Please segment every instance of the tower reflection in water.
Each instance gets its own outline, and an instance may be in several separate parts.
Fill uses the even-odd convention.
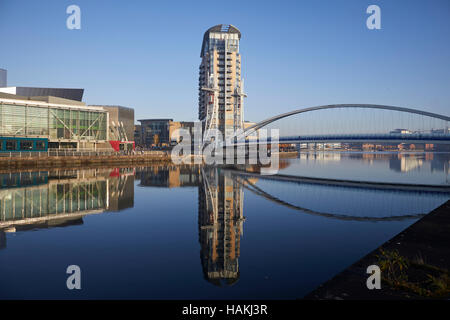
[[[83,224],[83,216],[101,213],[107,211],[119,211],[134,206],[134,169],[125,168],[115,169],[60,170],[32,172],[0,173],[0,248],[6,247],[6,239],[5,232],[25,231],[40,228],[60,227]]]
[[[139,186],[166,187],[170,188],[198,186],[198,216],[200,255],[204,278],[217,286],[234,284],[239,278],[240,239],[243,233],[243,199],[243,187],[228,173],[219,173],[219,168],[199,167],[194,168],[188,167],[155,167],[138,170],[137,175],[141,182]]]
[[[217,168],[210,168],[208,169],[202,168],[201,181],[198,194],[199,200],[199,216],[198,220],[199,226],[199,239],[201,246],[201,258],[204,276],[209,281],[214,284],[219,286],[223,284],[232,285],[239,279],[240,238],[243,233],[243,188],[237,181],[227,174],[219,174]]]

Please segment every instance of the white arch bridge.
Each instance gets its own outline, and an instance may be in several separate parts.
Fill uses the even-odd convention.
[[[252,125],[242,132],[237,134],[230,139],[231,144],[258,143],[270,141],[270,129],[277,129],[279,133],[279,143],[303,143],[316,142],[320,143],[345,142],[375,142],[398,143],[435,143],[450,144],[450,117],[443,115],[415,109],[393,106],[366,104],[333,104],[299,109],[272,117]],[[261,138],[260,129],[267,129],[267,140]]]

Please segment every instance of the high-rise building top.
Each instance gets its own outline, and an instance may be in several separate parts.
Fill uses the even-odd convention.
[[[230,40],[236,40],[229,43],[236,46],[236,51],[239,51],[239,41],[241,37],[240,31],[235,27],[231,25],[217,25],[210,28],[206,31],[204,35],[200,57],[203,57],[205,53],[207,53],[211,47],[223,47],[225,42],[219,42],[218,40],[222,39],[222,40],[226,38]]]
[[[239,43],[241,36],[240,32],[235,26],[222,24],[214,26],[205,32],[200,55],[202,59],[199,72],[199,120],[203,122],[205,132],[211,129],[217,129],[226,137],[231,136],[238,130],[243,128],[244,116],[244,111],[243,98],[245,97],[241,75],[241,56],[239,53]],[[208,134],[203,139],[208,140]]]

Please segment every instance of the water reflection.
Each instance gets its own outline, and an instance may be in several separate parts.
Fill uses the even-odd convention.
[[[173,188],[198,186],[198,221],[201,262],[204,278],[208,281],[218,286],[234,284],[239,278],[239,263],[241,238],[243,234],[244,212],[244,190],[284,207],[294,210],[303,214],[314,215],[330,219],[367,222],[383,222],[408,220],[415,221],[448,199],[450,191],[444,188],[425,190],[421,188],[411,188],[386,186],[331,183],[318,180],[299,181],[286,179],[280,180],[272,176],[259,176],[259,167],[246,165],[240,168],[246,172],[214,167],[190,167],[162,166],[138,169],[136,175],[140,182],[139,186]],[[313,159],[321,161],[337,161],[341,159],[339,153],[324,157],[316,154]],[[280,169],[287,169],[295,159],[280,160]],[[391,156],[382,158],[392,160]]]
[[[136,174],[136,179],[140,181],[139,186],[172,188],[196,186],[199,184],[199,167],[195,166],[155,166],[151,167],[143,167],[139,168]]]
[[[450,184],[448,177],[450,170],[450,153],[414,152],[395,153],[391,152],[301,152],[296,159],[280,160],[289,163],[284,168],[280,168],[280,173],[311,177],[365,181],[401,183],[431,184],[446,185]]]
[[[103,261],[116,261],[111,272],[117,273],[118,281],[129,282],[140,288],[128,294],[133,298],[152,297],[177,297],[177,292],[183,292],[182,298],[204,298],[206,294],[222,298],[245,298],[298,297],[317,286],[427,213],[449,199],[448,186],[412,188],[333,182],[316,179],[279,179],[273,176],[260,176],[258,167],[246,166],[244,173],[228,168],[161,165],[148,167],[124,168],[107,168],[0,173],[0,238],[1,258],[9,259],[9,264],[0,264],[2,271],[22,267],[22,260],[14,256],[19,248],[24,248],[37,239],[45,239],[42,246],[23,250],[26,254],[40,257],[42,252],[52,259],[51,271],[56,272],[73,257],[73,252],[62,250],[81,241],[78,259],[89,265],[93,278],[102,278],[104,267]],[[448,170],[448,160],[439,156],[360,155],[333,153],[328,155],[316,153],[280,161],[280,171],[300,175],[297,169],[306,163],[321,163],[338,170],[362,162],[366,165],[383,164],[385,171],[406,174],[431,165],[441,175]],[[121,287],[111,284],[105,275],[103,284],[107,289],[98,288],[97,297],[123,297]],[[59,232],[25,232],[26,237],[12,237],[22,231],[77,225],[84,228],[63,229]],[[35,277],[33,288],[38,288],[52,279]],[[49,290],[48,297],[67,294],[59,292],[55,283]],[[0,276],[0,282],[17,286],[19,281]],[[90,215],[131,209],[116,215]],[[183,274],[176,273],[179,263],[185,264]],[[190,285],[180,286],[179,276]],[[53,246],[59,239],[65,246]],[[85,290],[86,298],[90,297],[91,291]],[[31,283],[23,280],[23,287]]]
[[[223,284],[230,285],[234,284],[239,278],[239,270],[240,240],[243,233],[243,223],[245,219],[243,215],[243,205],[244,195],[242,185],[238,182],[229,174],[219,174],[218,168],[202,168],[201,173],[201,182],[198,189],[199,209],[198,219],[199,229],[199,241],[201,245],[201,259],[204,277],[210,282],[219,286]]]
[[[239,278],[240,239],[243,233],[243,203],[244,197],[242,184],[237,181],[231,174],[220,174],[218,168],[210,167],[157,166],[148,168],[140,168],[136,175],[140,182],[139,186],[175,188],[198,186],[198,221],[201,265],[205,279],[217,286],[234,284]]]
[[[132,208],[134,203],[134,168],[117,168],[114,169],[62,170],[31,172],[0,173],[0,235],[0,247],[6,248],[6,238],[4,233],[54,227],[60,227],[83,224],[83,216],[97,214],[107,211],[118,211],[128,208]]]
[[[346,152],[307,152],[298,154],[298,159],[305,161],[310,161],[319,163],[336,162],[345,162],[346,159],[353,160],[362,160],[363,163],[372,164],[375,162],[388,162],[390,170],[401,172],[406,172],[418,169],[428,164],[430,171],[439,171],[448,174],[449,172],[450,156],[448,153],[392,153],[388,152],[380,153]],[[288,163],[292,163],[292,160],[280,160],[283,162]]]

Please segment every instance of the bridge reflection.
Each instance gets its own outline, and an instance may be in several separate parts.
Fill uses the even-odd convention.
[[[22,231],[39,228],[61,227],[83,224],[83,216],[110,211],[120,211],[134,206],[134,190],[135,180],[140,187],[173,188],[195,188],[198,193],[198,240],[200,244],[200,259],[204,278],[215,286],[231,285],[240,279],[239,262],[241,251],[241,241],[244,231],[244,192],[249,207],[253,206],[255,197],[267,200],[267,206],[275,205],[275,214],[285,208],[301,214],[315,215],[319,218],[347,220],[359,222],[378,222],[409,219],[414,220],[427,213],[449,198],[448,187],[441,190],[409,187],[400,185],[394,187],[377,183],[367,184],[312,178],[281,179],[277,176],[258,176],[258,167],[244,166],[245,172],[215,167],[162,165],[158,166],[131,168],[39,171],[35,172],[0,173],[0,247],[6,247],[6,232]],[[317,156],[310,156],[315,161],[334,161],[334,156],[328,158]],[[287,169],[290,161],[280,161],[280,168]]]
[[[312,178],[297,181],[290,179],[282,180],[272,176],[259,176],[257,167],[243,166],[245,172],[215,167],[194,167],[159,166],[159,167],[137,169],[137,176],[140,180],[140,186],[173,188],[178,187],[198,187],[198,224],[201,262],[204,278],[215,285],[233,285],[239,278],[239,265],[241,238],[244,230],[244,192],[248,191],[252,195],[262,197],[279,206],[286,207],[300,213],[318,216],[322,218],[361,222],[382,222],[418,219],[448,199],[449,188],[426,190],[405,185],[385,185],[377,183],[365,184],[355,183],[354,185],[337,181],[331,182]],[[280,166],[284,168],[290,166],[288,161],[280,161]],[[349,202],[342,199],[352,200],[353,206],[348,206]],[[326,205],[317,207],[317,203]]]

